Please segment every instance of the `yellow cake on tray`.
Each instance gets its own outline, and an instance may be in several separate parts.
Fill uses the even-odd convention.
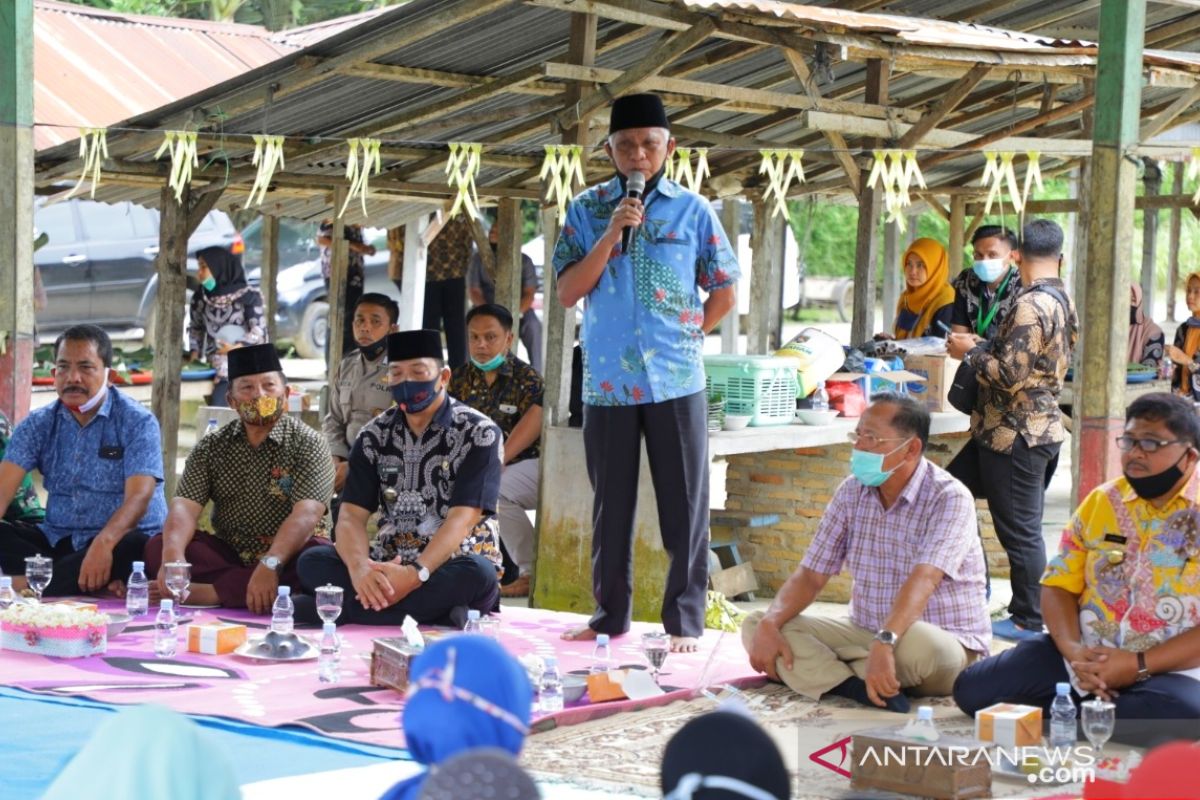
[[[55,604],[31,604],[19,603],[0,612],[0,650],[31,653],[55,657],[77,658],[106,652],[108,616],[96,611]]]

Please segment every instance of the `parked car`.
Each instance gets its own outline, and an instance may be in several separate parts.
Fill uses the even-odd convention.
[[[153,342],[156,315],[155,306],[158,280],[155,264],[159,246],[159,212],[128,202],[111,204],[75,199],[36,207],[34,218],[36,234],[47,233],[50,242],[36,251],[34,258],[47,294],[47,307],[35,314],[40,334],[54,334],[74,324],[91,322],[119,336],[140,328],[145,343]],[[244,242],[226,213],[214,210],[206,216],[188,242],[188,288],[195,288],[197,264],[192,256],[199,250],[214,245],[226,247],[238,255],[244,250]]]
[[[301,263],[319,258],[319,247],[316,241],[319,226],[318,222],[308,222],[287,218],[279,218],[278,263],[281,270]],[[247,273],[262,267],[262,227],[263,217],[259,216],[242,229],[241,234],[245,244],[243,263]]]

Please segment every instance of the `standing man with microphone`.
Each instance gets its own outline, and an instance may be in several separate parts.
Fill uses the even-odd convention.
[[[694,651],[704,626],[709,532],[708,456],[703,339],[736,304],[737,260],[715,213],[705,199],[662,175],[675,147],[664,108],[658,95],[640,94],[618,98],[611,107],[610,132],[604,147],[618,173],[609,181],[584,191],[572,201],[554,253],[558,298],[567,309],[586,299],[582,332],[584,433],[587,466],[594,493],[592,561],[596,610],[586,626],[562,634],[566,640],[590,639],[601,633],[619,635],[629,631],[632,611],[632,555],[641,441],[644,436],[656,495],[662,540],[670,560],[661,616],[675,651]]]

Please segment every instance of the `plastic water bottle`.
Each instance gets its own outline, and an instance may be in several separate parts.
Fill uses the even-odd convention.
[[[208,421],[205,430],[204,435],[207,436],[207,435],[215,432],[219,426],[217,417],[211,417]]]
[[[556,657],[546,657],[539,695],[542,713],[553,713],[564,709],[564,698],[563,681],[558,666]]]
[[[318,673],[320,682],[325,683],[337,683],[340,679],[340,644],[336,632],[336,623],[328,622],[323,624],[323,633],[319,647]]]
[[[9,608],[16,600],[16,593],[12,586],[12,578],[9,576],[0,576],[0,611]]]
[[[939,739],[939,733],[933,718],[933,708],[928,706],[918,706],[916,720],[910,720],[901,733],[908,738],[922,741],[935,742]]]
[[[284,585],[278,587],[278,593],[272,609],[271,631],[280,634],[292,634],[294,624],[294,606],[290,596],[290,586]]]
[[[810,399],[810,408],[815,411],[829,411],[829,396],[824,381],[819,382]]]
[[[170,599],[165,599],[160,602],[160,608],[156,618],[154,643],[155,655],[159,658],[171,658],[176,655],[178,646],[177,637],[177,624],[174,609],[174,601]]]
[[[464,625],[463,632],[470,634],[479,634],[482,632],[480,622],[480,611],[477,609],[469,609],[467,613],[467,619]]]
[[[1051,749],[1069,749],[1075,746],[1076,740],[1076,727],[1077,709],[1071,698],[1071,684],[1067,682],[1058,682],[1056,686],[1056,696],[1051,706],[1051,716],[1049,742]]]
[[[137,618],[148,613],[149,603],[149,582],[146,575],[144,562],[135,560],[126,588],[126,609],[131,618]]]
[[[609,634],[597,634],[592,656],[592,663],[590,669],[591,674],[607,674],[612,668],[612,655]]]

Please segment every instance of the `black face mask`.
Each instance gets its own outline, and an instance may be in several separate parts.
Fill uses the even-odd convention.
[[[1124,476],[1137,495],[1144,500],[1153,500],[1165,496],[1182,479],[1184,474],[1178,465],[1184,456],[1181,457],[1175,464],[1160,473],[1141,477],[1134,477],[1125,472]]]
[[[368,360],[374,361],[382,355],[386,346],[386,336],[378,340],[367,345],[360,345],[359,349]]]

